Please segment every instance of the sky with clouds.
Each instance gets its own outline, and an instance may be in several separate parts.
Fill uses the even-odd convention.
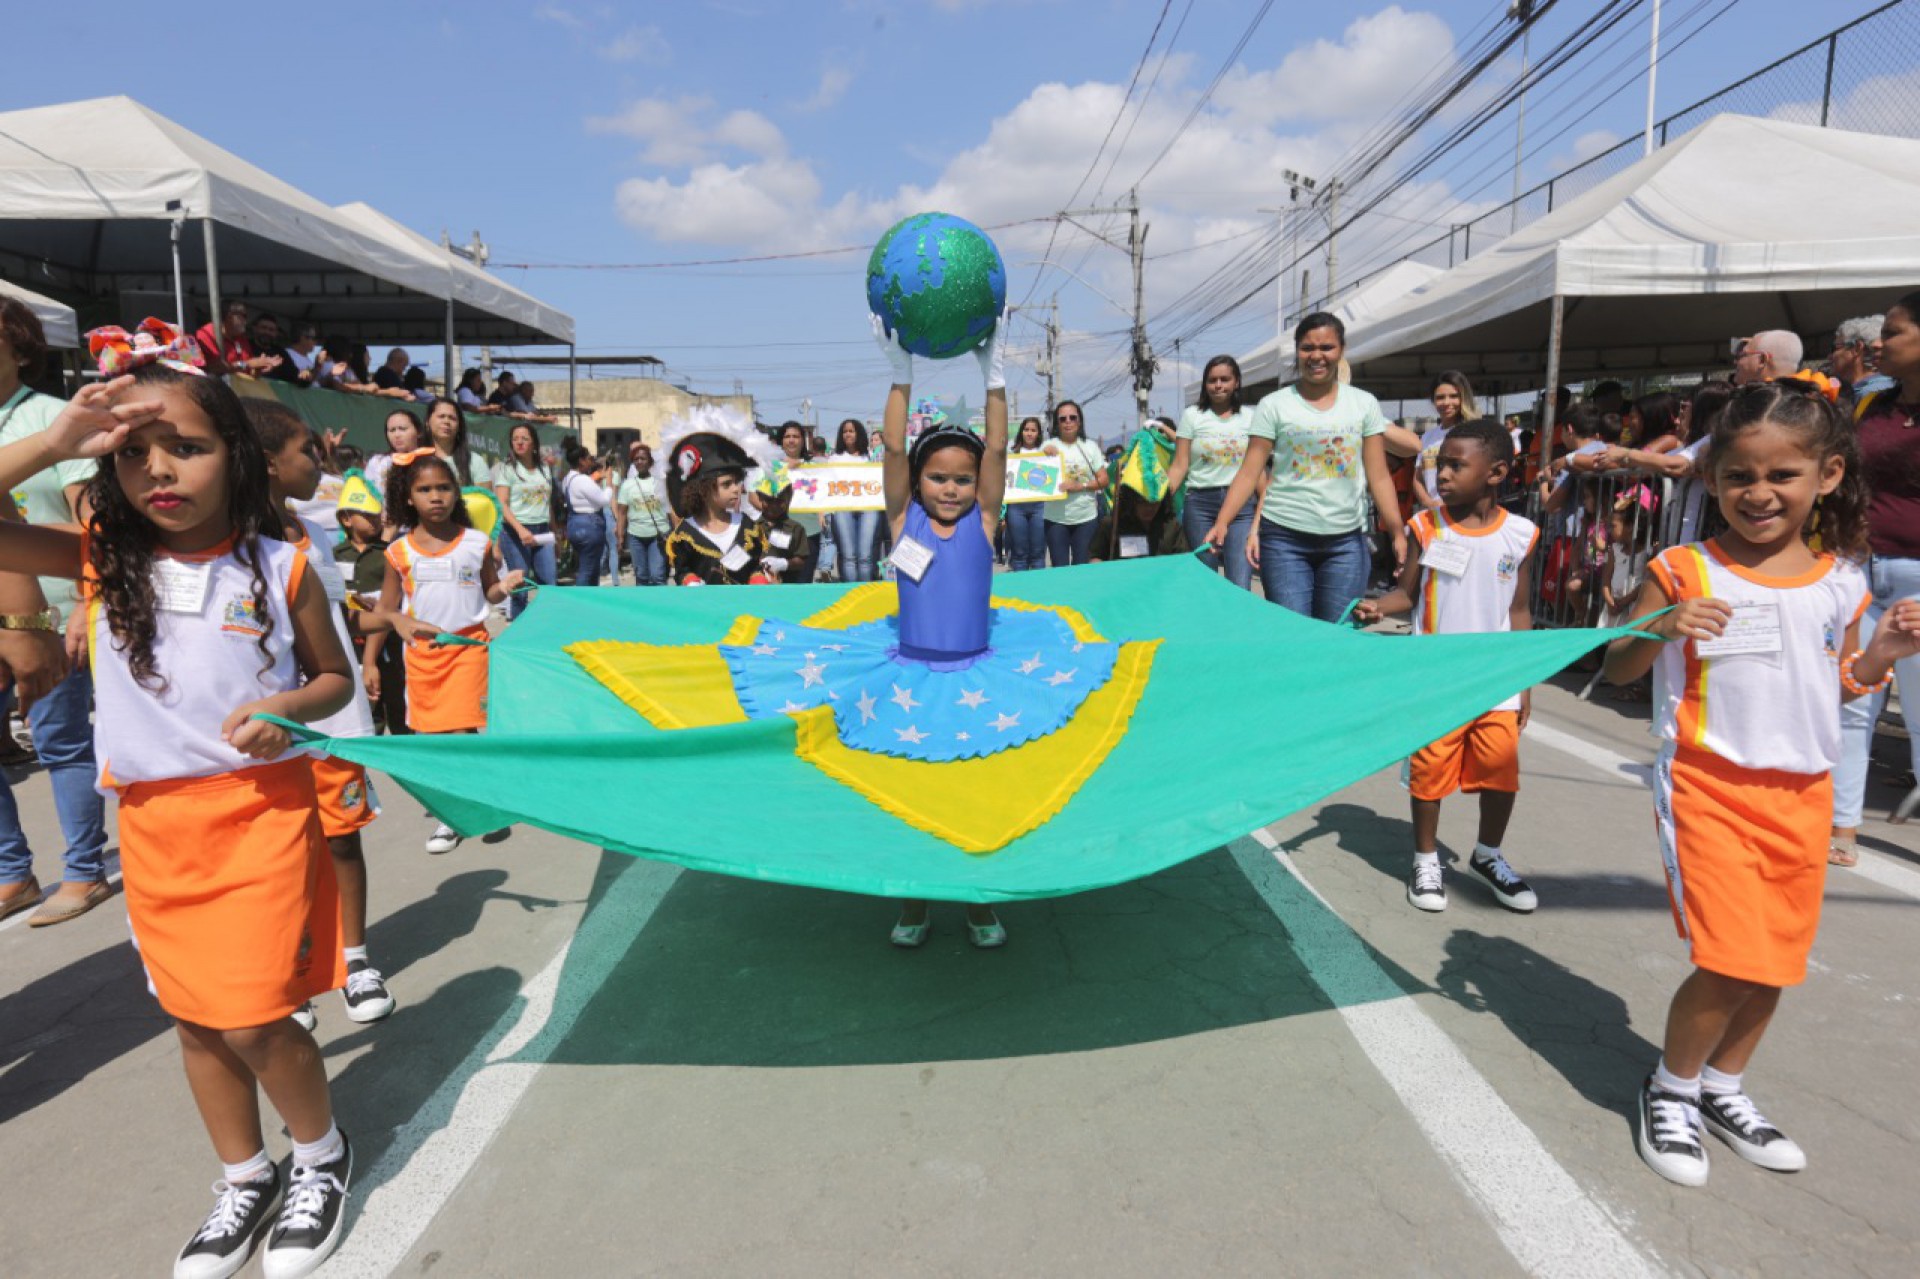
[[[867,245],[900,216],[936,207],[997,227],[1014,297],[1060,301],[1065,394],[1103,381],[1124,349],[1127,257],[1078,230],[1041,223],[1081,186],[1079,205],[1111,205],[1137,182],[1147,221],[1149,323],[1264,230],[1285,191],[1282,171],[1329,172],[1422,80],[1447,71],[1474,34],[1498,20],[1506,0],[1331,4],[1278,0],[1234,58],[1259,0],[1174,0],[1153,57],[1140,64],[1163,0],[724,0],[638,5],[479,2],[342,5],[302,12],[271,6],[227,22],[139,22],[136,37],[77,39],[72,20],[43,5],[9,18],[14,56],[0,94],[0,110],[122,92],[332,204],[362,199],[430,236],[481,232],[503,277],[576,315],[582,351],[654,353],[696,390],[753,392],[765,421],[791,416],[809,398],[822,420],[877,411],[886,375],[865,334],[861,252],[729,264],[724,259]],[[1637,130],[1645,105],[1645,12],[1540,92],[1528,122],[1529,179],[1541,179]],[[1729,13],[1661,65],[1660,113],[1679,108],[1871,7],[1865,0],[1735,0]],[[1394,244],[1423,239],[1506,198],[1513,146],[1512,116],[1396,196],[1341,248],[1343,279],[1391,260]],[[1274,305],[1264,300],[1194,338],[1180,358],[1248,350],[1273,334]],[[1039,329],[1016,320],[1013,389],[1023,408],[1038,409],[1043,391],[1030,369]],[[971,361],[921,368],[923,390],[978,398]],[[1125,390],[1088,407],[1095,433],[1116,436],[1133,407]],[[1665,0],[1670,34],[1712,17],[1728,0]],[[1594,5],[1562,0],[1534,38],[1544,45]],[[1151,402],[1156,412],[1178,409],[1171,349]],[[566,270],[558,267],[708,261],[674,270]],[[1512,81],[1519,62],[1509,57],[1475,93]],[[1088,218],[1092,229],[1125,232],[1122,219]],[[1060,270],[1038,273],[1050,236]],[[1108,158],[1088,169],[1111,129]],[[1138,66],[1133,106],[1120,110]]]

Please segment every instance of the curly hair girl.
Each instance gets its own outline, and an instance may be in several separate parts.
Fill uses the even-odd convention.
[[[153,579],[154,560],[161,543],[159,528],[127,497],[119,472],[145,465],[124,451],[102,466],[88,485],[88,576],[96,583],[116,649],[127,655],[130,670],[141,687],[164,694],[168,683],[155,669],[158,606]],[[208,420],[226,451],[224,501],[235,557],[252,572],[252,596],[261,629],[256,641],[266,672],[274,665],[268,642],[275,626],[259,549],[261,539],[282,540],[282,525],[270,502],[265,455],[237,396],[219,380],[184,373],[153,363],[134,373],[136,390],[150,394],[165,390],[185,396]]]
[[[1806,540],[1818,548],[1853,561],[1864,561],[1868,553],[1866,509],[1869,495],[1852,428],[1843,413],[1811,384],[1792,378],[1740,388],[1710,422],[1711,435],[1706,464],[1710,472],[1741,432],[1768,422],[1794,435],[1808,456],[1823,462],[1837,457],[1845,468],[1838,488],[1819,499],[1802,532]]]

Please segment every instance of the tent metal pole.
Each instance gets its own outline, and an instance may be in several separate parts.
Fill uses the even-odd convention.
[[[443,392],[449,399],[456,398],[454,360],[455,316],[455,304],[450,289],[450,295],[447,302],[443,351]]]
[[[575,344],[570,342],[568,364],[569,381],[568,420],[578,435],[584,435],[581,425],[577,407],[577,349]]]
[[[1557,293],[1551,298],[1549,341],[1546,368],[1546,385],[1539,437],[1540,473],[1543,478],[1546,474],[1551,461],[1553,436],[1556,425],[1557,394],[1559,385],[1564,313],[1564,297]]]
[[[203,238],[210,313],[216,344],[221,342],[222,316],[222,302],[217,261],[215,223],[211,217],[202,219]],[[215,351],[214,356],[221,357],[221,351]]]
[[[185,223],[184,217],[176,216],[171,223],[170,234],[173,281],[176,306],[176,326],[183,335],[189,333],[185,309],[181,249],[181,238]]]

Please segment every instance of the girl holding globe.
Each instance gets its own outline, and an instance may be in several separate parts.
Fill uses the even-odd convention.
[[[917,436],[909,450],[906,435],[914,363],[876,315],[872,320],[873,336],[894,371],[883,417],[885,517],[894,542],[892,560],[897,575],[899,628],[898,662],[924,663],[933,671],[966,672],[978,664],[1009,660],[988,644],[993,619],[990,598],[994,559],[993,545],[1005,488],[1008,420],[1004,368],[1007,323],[1002,315],[992,336],[975,349],[986,385],[985,440],[949,422]],[[907,949],[924,944],[931,930],[928,901],[906,901],[890,940]],[[1005,945],[1007,935],[990,905],[970,902],[967,909],[968,940],[980,949]]]
[[[1260,572],[1265,598],[1294,612],[1336,623],[1366,591],[1371,559],[1368,497],[1378,511],[1398,514],[1398,500],[1387,465],[1389,425],[1373,395],[1339,381],[1346,337],[1341,319],[1323,312],[1307,315],[1295,329],[1295,347],[1299,379],[1261,400],[1250,423],[1247,451],[1204,542],[1217,550],[1230,547],[1233,521],[1254,495],[1270,461],[1272,469],[1255,532],[1230,548]],[[1396,517],[1389,525],[1396,569],[1405,561],[1406,536]],[[1418,438],[1393,426],[1400,437],[1395,452],[1417,452]]]
[[[1084,414],[1079,403],[1066,399],[1053,408],[1053,440],[1046,445],[1044,451],[1059,458],[1062,466],[1061,498],[1046,503],[1044,514],[1047,545],[1051,567],[1089,563],[1099,514],[1097,494],[1107,485],[1106,460],[1098,446],[1084,436]]]
[[[1187,486],[1181,520],[1190,546],[1201,546],[1219,514],[1229,488],[1246,454],[1254,409],[1240,401],[1241,370],[1232,355],[1219,355],[1204,366],[1200,400],[1184,410],[1177,429],[1174,457],[1168,471],[1167,492],[1178,492],[1183,481]],[[1245,555],[1231,552],[1222,557],[1206,552],[1209,566],[1220,565],[1233,584],[1245,590],[1251,586],[1252,565]],[[1229,522],[1229,546],[1244,546],[1254,527],[1251,506]],[[1265,473],[1257,481],[1264,492]]]

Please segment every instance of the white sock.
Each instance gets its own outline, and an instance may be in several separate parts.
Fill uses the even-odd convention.
[[[1697,1077],[1688,1079],[1679,1077],[1670,1071],[1663,1056],[1653,1073],[1654,1086],[1663,1091],[1698,1102],[1701,1091],[1701,1079]]]
[[[1429,852],[1422,852],[1417,850],[1413,853],[1416,867],[1423,866],[1433,868],[1440,868],[1439,855],[1437,851]]]
[[[1502,856],[1502,852],[1500,848],[1477,842],[1472,856],[1476,861],[1489,862]]]
[[[364,962],[368,960],[368,953],[365,945],[343,948],[343,959],[350,964],[355,961],[360,961]]]
[[[1700,1085],[1703,1093],[1726,1096],[1741,1093],[1743,1074],[1727,1074],[1707,1065],[1703,1067]]]
[[[296,1167],[312,1167],[330,1162],[338,1158],[344,1152],[344,1140],[336,1125],[330,1124],[328,1131],[318,1141],[311,1143],[293,1142],[293,1162]]]
[[[263,1148],[244,1162],[237,1164],[222,1164],[223,1178],[229,1186],[236,1186],[248,1182],[268,1179],[271,1175],[273,1166],[266,1152]]]

